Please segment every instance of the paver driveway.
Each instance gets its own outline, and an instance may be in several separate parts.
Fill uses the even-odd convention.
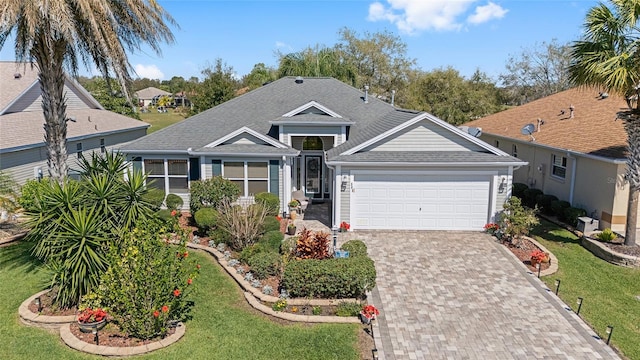
[[[497,243],[488,234],[468,232],[377,232],[353,232],[341,239],[355,238],[364,240],[368,247],[370,256],[376,261],[377,286],[372,293],[372,301],[382,312],[374,332],[381,359],[484,359],[620,359],[617,355],[607,346],[563,303],[534,276],[525,269],[510,252]]]

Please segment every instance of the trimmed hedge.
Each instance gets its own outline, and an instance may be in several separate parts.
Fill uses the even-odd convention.
[[[526,184],[522,183],[513,183],[512,186],[512,196],[515,196],[523,200],[525,190],[528,190],[529,188]]]
[[[564,214],[566,223],[572,226],[577,226],[579,217],[586,216],[587,213],[585,209],[580,208],[570,207],[566,209],[565,208]]]
[[[345,251],[349,251],[349,256],[352,257],[363,256],[367,256],[367,248],[364,242],[360,240],[351,240],[346,242],[342,245],[340,249]]]
[[[281,263],[281,259],[280,255],[276,252],[268,251],[257,253],[247,259],[247,263],[251,268],[251,272],[259,279],[264,279],[268,277],[278,275],[280,270]]]
[[[281,222],[274,216],[267,216],[264,220],[263,224],[262,225],[264,234],[265,233],[273,231],[280,231]]]
[[[288,262],[285,266],[282,279],[282,285],[292,297],[346,298],[364,298],[366,293],[375,287],[376,272],[373,260],[367,257],[358,256],[356,257],[324,259],[325,260],[308,259]]]
[[[175,194],[171,193],[169,194],[168,194],[165,200],[165,203],[168,209],[173,210],[177,210],[181,209],[184,203],[183,199],[179,196]]]
[[[217,224],[219,215],[218,211],[215,209],[207,207],[202,208],[195,212],[194,217],[197,226],[201,229],[205,230],[213,228]]]
[[[255,201],[258,203],[262,203],[268,210],[269,215],[275,216],[279,214],[280,202],[278,195],[272,193],[266,192],[263,192],[255,194]]]
[[[551,207],[553,214],[554,215],[559,219],[557,220],[564,221],[565,219],[565,210],[571,207],[570,203],[566,201],[561,200],[551,201]]]
[[[538,195],[543,195],[542,191],[538,189],[526,189],[523,194],[524,198],[522,200],[523,205],[524,205],[530,208],[534,208],[536,205],[536,200]]]
[[[543,213],[547,215],[553,215],[553,211],[551,205],[553,201],[557,201],[558,199],[556,196],[552,195],[541,194],[536,197],[536,203],[542,212]]]

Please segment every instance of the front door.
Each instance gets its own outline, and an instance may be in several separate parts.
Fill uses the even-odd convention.
[[[316,197],[322,197],[322,157],[317,155],[306,155],[305,158],[305,189],[307,194]]]

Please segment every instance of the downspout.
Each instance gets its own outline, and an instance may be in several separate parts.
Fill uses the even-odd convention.
[[[333,196],[331,216],[331,221],[332,225],[331,228],[333,229],[337,228],[337,216],[339,216],[338,211],[335,210],[339,208],[339,202],[341,201],[341,197],[340,190],[337,177],[338,175],[337,169],[340,165],[336,166],[332,166],[326,163],[326,151],[325,154],[325,165],[333,171]]]
[[[577,158],[573,156],[568,152],[567,153],[567,157],[572,160],[572,175],[570,183],[569,202],[573,207],[573,202],[575,183],[576,176],[577,162]]]

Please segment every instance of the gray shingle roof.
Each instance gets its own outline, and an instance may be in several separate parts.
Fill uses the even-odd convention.
[[[199,153],[224,154],[249,154],[266,156],[273,155],[281,156],[286,155],[293,156],[298,155],[299,151],[290,147],[286,148],[277,148],[269,145],[253,144],[227,144],[223,145],[219,145],[215,147],[205,147],[190,151],[193,154]]]
[[[275,125],[282,124],[317,124],[340,125],[349,125],[353,123],[349,118],[342,117],[342,118],[316,114],[303,114],[290,117],[278,117],[270,122]]]
[[[477,164],[477,165],[493,163],[516,163],[523,162],[518,159],[511,156],[499,156],[489,153],[462,151],[433,151],[427,152],[372,151],[345,155],[340,155],[332,158],[330,162],[351,162],[378,163],[382,162],[403,164],[407,163],[434,164],[442,164],[446,165],[453,164]]]
[[[277,119],[288,112],[314,100],[356,123],[350,130],[350,137],[356,137],[360,131],[384,115],[396,111],[394,107],[387,103],[370,97],[368,104],[363,102],[364,92],[332,78],[304,78],[303,83],[297,83],[294,77],[284,77],[189,118],[181,122],[148,135],[124,147],[122,151],[151,150],[185,150],[189,148],[198,149],[244,126],[263,134],[269,134],[276,138],[277,134],[270,121]]]

